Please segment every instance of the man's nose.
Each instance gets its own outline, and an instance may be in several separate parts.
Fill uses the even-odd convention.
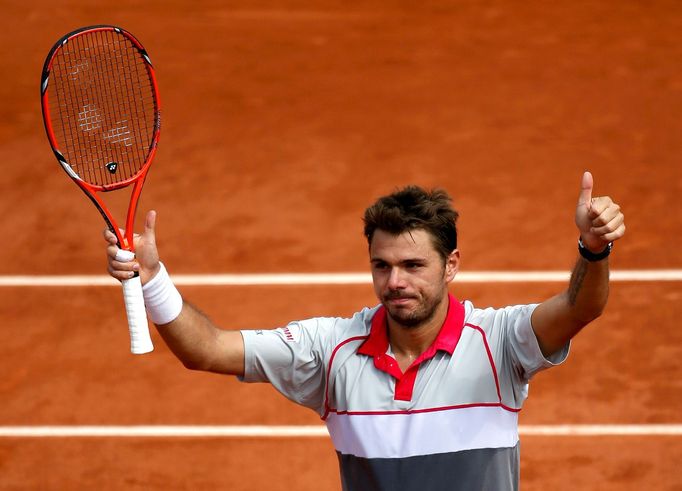
[[[405,288],[406,284],[403,272],[400,268],[395,267],[391,269],[388,279],[387,285],[389,289],[394,290]]]

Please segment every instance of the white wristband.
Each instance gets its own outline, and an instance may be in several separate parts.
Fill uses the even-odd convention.
[[[180,294],[171,280],[163,263],[160,263],[160,270],[150,281],[143,286],[143,292],[146,309],[152,322],[158,325],[166,324],[177,318],[181,311],[183,306],[183,301]]]

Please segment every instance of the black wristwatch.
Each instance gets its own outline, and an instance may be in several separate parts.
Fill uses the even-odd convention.
[[[609,256],[613,247],[613,243],[609,242],[606,246],[604,250],[598,253],[594,253],[587,249],[583,243],[581,238],[579,238],[578,243],[578,248],[579,252],[583,258],[590,262],[594,262],[599,261]]]

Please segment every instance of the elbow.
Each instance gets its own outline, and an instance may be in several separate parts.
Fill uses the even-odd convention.
[[[185,368],[194,371],[205,371],[209,370],[209,367],[205,360],[198,359],[194,358],[181,358],[180,360]]]
[[[198,371],[202,370],[200,364],[195,361],[191,360],[181,360],[184,367],[189,370]]]

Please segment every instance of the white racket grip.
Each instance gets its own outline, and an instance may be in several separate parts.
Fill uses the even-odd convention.
[[[150,334],[145,307],[141,280],[139,276],[122,281],[123,293],[128,322],[131,345],[131,352],[134,354],[142,354],[150,352],[154,349]],[[131,261],[135,256],[133,252],[125,250],[119,249],[116,255],[116,260],[121,261]]]

